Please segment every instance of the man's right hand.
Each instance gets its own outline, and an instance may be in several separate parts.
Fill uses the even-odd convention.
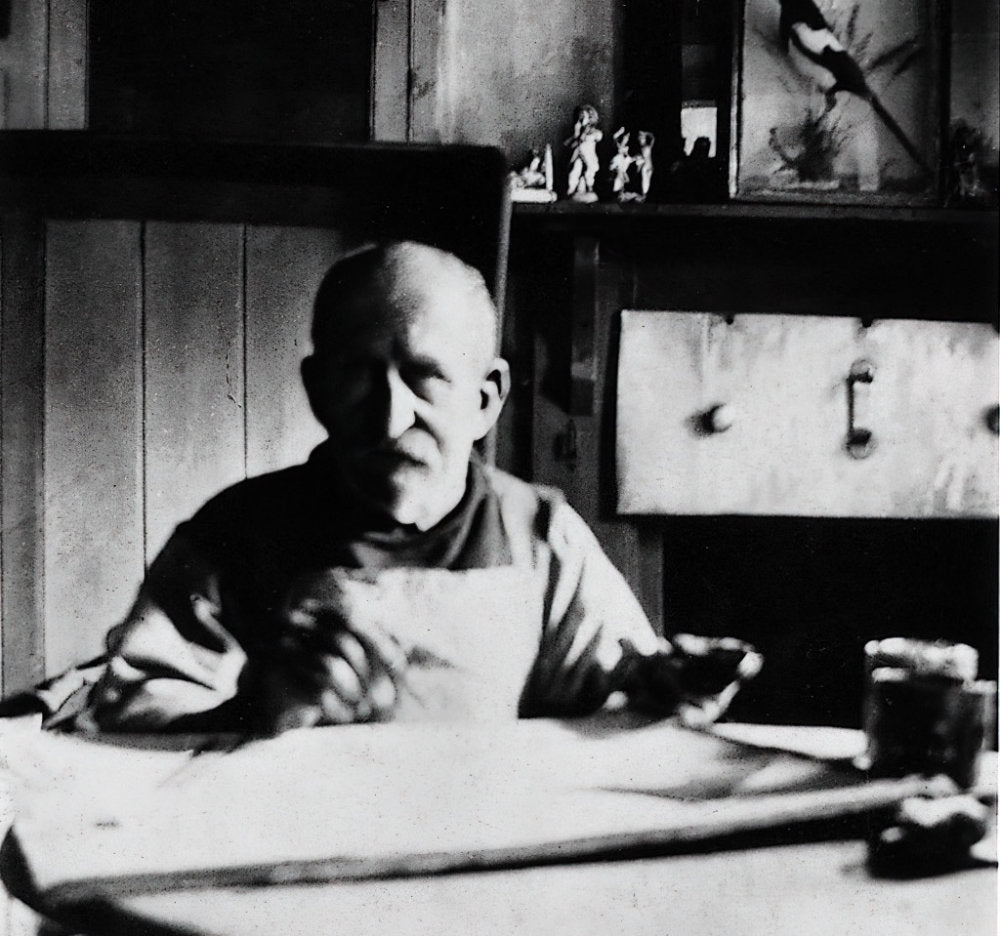
[[[274,654],[258,662],[254,690],[258,697],[259,727],[264,734],[277,734],[293,728],[385,721],[392,717],[406,665],[405,653],[395,641],[381,633],[363,635],[351,629],[335,614],[296,612],[290,616]]]

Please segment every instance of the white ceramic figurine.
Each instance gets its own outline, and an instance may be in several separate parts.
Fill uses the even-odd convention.
[[[597,110],[590,104],[578,106],[574,114],[575,123],[573,136],[566,141],[566,145],[571,147],[571,152],[567,194],[573,201],[592,202],[598,200],[594,188],[595,180],[600,167],[597,146],[603,137],[603,133],[597,125],[599,118]]]

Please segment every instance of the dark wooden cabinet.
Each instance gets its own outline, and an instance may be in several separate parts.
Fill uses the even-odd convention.
[[[582,206],[558,203],[552,206],[516,206],[512,232],[506,341],[515,376],[515,391],[500,440],[500,461],[537,481],[559,485],[589,522],[639,595],[648,613],[663,629],[739,635],[757,642],[769,661],[759,679],[738,701],[733,716],[750,720],[859,724],[862,646],[867,638],[901,634],[966,640],[980,649],[983,676],[995,678],[997,634],[997,522],[993,519],[894,519],[757,516],[624,517],[616,513],[615,418],[618,318],[622,309],[843,316],[869,322],[890,318],[997,324],[997,214],[992,212],[738,204],[708,205]]]

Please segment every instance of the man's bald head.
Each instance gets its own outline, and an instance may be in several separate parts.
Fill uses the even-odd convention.
[[[334,351],[359,328],[377,328],[394,320],[407,320],[419,310],[435,306],[446,310],[456,329],[467,335],[469,351],[485,365],[497,354],[498,317],[496,308],[482,275],[453,254],[425,244],[406,241],[368,247],[348,255],[333,265],[322,281],[315,300],[312,330],[313,345],[317,356]]]

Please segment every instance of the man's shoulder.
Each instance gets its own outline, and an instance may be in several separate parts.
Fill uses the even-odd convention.
[[[483,470],[489,484],[502,504],[515,508],[519,508],[534,514],[542,510],[551,510],[566,503],[564,494],[556,487],[528,482],[493,465],[484,465]]]
[[[223,489],[208,499],[182,526],[189,535],[202,539],[227,541],[239,537],[245,531],[262,530],[295,522],[315,508],[315,498],[310,496],[309,473],[304,463],[256,475],[239,481]]]
[[[306,480],[307,464],[299,464],[244,478],[223,489],[207,500],[199,512],[215,512],[242,509],[251,504],[267,505],[291,496],[301,491]]]
[[[593,539],[593,533],[583,519],[567,501],[565,495],[559,488],[549,485],[527,482],[507,472],[492,466],[485,466],[486,475],[499,501],[501,512],[508,524],[524,522],[540,537],[554,547],[567,547],[573,544],[590,544]]]
[[[491,467],[484,469],[496,494],[500,512],[515,556],[531,556],[536,565],[544,555],[557,558],[563,569],[576,569],[579,574],[585,565],[601,579],[600,570],[610,565],[595,534],[586,521],[568,502],[563,492],[554,486],[526,482],[500,469]]]

